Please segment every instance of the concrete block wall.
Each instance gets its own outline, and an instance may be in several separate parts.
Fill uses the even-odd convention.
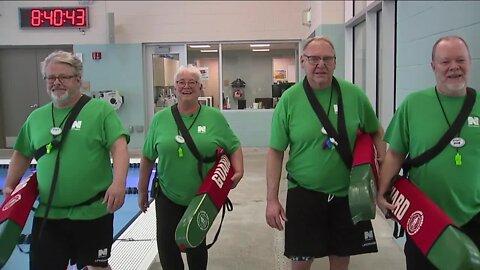
[[[472,65],[470,76],[469,85],[480,90],[480,77],[474,75],[480,73],[480,16],[477,14],[480,9],[480,2],[476,1],[398,1],[397,6],[397,59],[396,87],[397,91],[396,100],[397,107],[409,93],[435,85],[435,79],[430,65],[432,47],[436,40],[442,36],[451,35],[458,35],[464,38],[469,45],[472,58]]]

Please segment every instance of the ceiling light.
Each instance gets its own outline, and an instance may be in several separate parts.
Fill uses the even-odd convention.
[[[208,45],[189,45],[190,48],[209,48],[212,46]]]
[[[267,48],[266,48],[264,49],[252,49],[253,52],[267,52],[271,50]]]
[[[200,52],[209,53],[218,52],[218,50],[216,49],[211,49],[209,50],[200,50]]]
[[[256,47],[270,47],[270,44],[250,44],[250,47],[253,47],[251,48]]]

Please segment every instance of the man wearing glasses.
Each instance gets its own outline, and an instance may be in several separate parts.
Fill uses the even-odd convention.
[[[282,231],[285,221],[285,250],[284,255],[292,260],[292,270],[310,269],[315,258],[328,256],[331,270],[348,269],[350,256],[378,251],[370,220],[353,224],[349,208],[348,195],[351,161],[348,165],[337,150],[340,146],[352,153],[358,129],[371,134],[378,154],[377,158],[382,159],[385,153],[385,145],[382,141],[383,130],[368,99],[361,88],[351,83],[333,76],[336,65],[335,49],[331,41],[324,37],[315,37],[306,41],[301,58],[301,64],[306,74],[304,80],[295,84],[283,94],[273,114],[270,143],[267,160],[267,196],[266,219],[269,226]],[[289,146],[289,157],[286,167],[288,183],[286,210],[282,206],[278,197],[284,152]],[[314,107],[324,112],[324,120],[320,121],[315,112]],[[330,122],[333,130],[323,125],[326,121]]]
[[[80,91],[83,69],[82,62],[70,52],[54,51],[41,64],[42,70],[47,86],[47,91],[52,101],[32,112],[22,127],[16,141],[3,191],[6,196],[11,193],[29,166],[34,156],[37,162],[37,174],[39,194],[39,205],[36,210],[32,228],[30,259],[30,270],[65,270],[69,263],[76,264],[78,269],[88,266],[88,269],[110,269],[108,261],[113,240],[113,213],[123,205],[127,172],[129,163],[127,145],[129,137],[113,107],[103,100],[83,97]],[[80,110],[70,127],[66,125],[74,107],[82,100],[88,101]],[[110,153],[113,161],[113,174],[110,158]],[[60,146],[54,142],[60,142]]]

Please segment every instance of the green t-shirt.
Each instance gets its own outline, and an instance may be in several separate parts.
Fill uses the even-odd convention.
[[[466,141],[465,145],[458,149],[458,153],[462,156],[462,166],[457,166],[454,159],[457,149],[448,145],[434,158],[418,168],[412,167],[409,173],[409,179],[415,184],[459,225],[463,225],[480,212],[480,168],[479,164],[480,156],[480,128],[479,124],[480,108],[479,94],[473,109],[460,132],[460,137]],[[385,134],[385,141],[389,143],[391,148],[397,152],[404,154],[409,154],[413,158],[421,154],[435,145],[448,129],[449,125],[446,120],[439,102],[436,96],[434,88],[429,88],[411,94],[407,96],[396,112]],[[466,96],[458,97],[450,97],[439,94],[440,100],[449,123],[453,122],[459,113]]]
[[[160,187],[164,194],[173,202],[180,205],[188,205],[191,200],[195,195],[208,171],[213,167],[214,163],[204,163],[202,170],[203,174],[202,178],[198,175],[197,160],[190,151],[186,143],[179,144],[175,139],[179,132],[171,111],[171,106],[156,113],[149,128],[143,149],[143,155],[150,160],[154,160],[158,159],[157,171]],[[228,155],[234,152],[241,146],[239,140],[229,126],[223,115],[218,109],[206,106],[201,106],[201,109],[195,115],[187,115],[181,114],[182,119],[189,130],[192,138],[198,150],[203,157],[209,157],[215,154],[215,150],[219,147],[223,148]],[[181,146],[184,156],[180,157],[178,151]]]
[[[107,213],[106,205],[100,200],[88,206],[70,207],[79,204],[93,197],[100,192],[106,190],[112,182],[113,175],[110,157],[110,147],[121,135],[126,136],[128,142],[129,137],[120,120],[118,115],[108,103],[102,100],[91,99],[82,109],[76,118],[62,146],[60,157],[58,178],[53,198],[52,205],[48,218],[56,219],[65,218],[76,220],[85,220],[99,218]],[[72,107],[63,109],[52,108],[52,103],[48,103],[32,112],[22,127],[16,141],[14,149],[28,157],[34,156],[36,149],[52,141],[50,130],[53,126],[53,119],[57,127],[63,120],[62,129]],[[45,208],[49,196],[58,150],[53,150],[50,154],[46,154],[37,161],[37,175],[39,191],[40,204],[36,211],[36,216],[44,216]]]
[[[274,111],[271,130],[270,147],[280,151],[285,151],[289,145],[289,157],[286,167],[288,174],[301,186],[308,189],[340,196],[347,196],[350,172],[335,149],[323,149],[322,145],[327,138],[321,131],[322,125],[319,120],[309,102],[303,88],[301,81],[287,90],[282,96]],[[348,136],[352,152],[358,128],[368,133],[376,133],[380,128],[380,124],[365,93],[358,87],[346,81],[337,79],[341,88]],[[319,91],[314,91],[317,98],[328,115],[329,119],[337,131],[338,93],[330,87]],[[297,185],[289,181],[289,189]],[[330,106],[330,96],[332,101]]]

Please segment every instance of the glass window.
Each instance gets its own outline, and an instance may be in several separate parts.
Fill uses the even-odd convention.
[[[220,105],[220,95],[219,62],[219,44],[210,44],[212,43],[204,44],[187,44],[187,63],[195,66],[199,68],[201,72],[202,76],[203,92],[203,96],[206,97],[211,98],[212,104],[213,106],[218,108]]]
[[[296,82],[297,78],[298,62],[296,58],[296,53],[298,49],[298,42],[275,43],[273,42],[252,42],[248,43],[222,44],[222,87],[223,91],[222,95],[224,104],[222,109],[239,109],[260,108],[269,109],[275,107],[275,101],[271,91],[276,89],[274,85],[286,82]]]
[[[354,38],[353,42],[354,42],[353,52],[354,58],[354,62],[353,79],[354,83],[361,87],[362,89],[366,89],[366,29],[366,24],[364,20],[363,22],[354,26],[353,30]]]
[[[382,26],[382,10],[381,10],[377,12],[377,61],[377,73],[376,71],[377,77],[376,89],[377,97],[377,115],[378,113],[378,109],[379,93],[381,92],[382,78],[383,74],[382,63],[381,59],[383,46],[382,38],[381,34]]]

